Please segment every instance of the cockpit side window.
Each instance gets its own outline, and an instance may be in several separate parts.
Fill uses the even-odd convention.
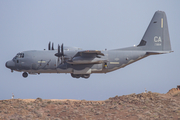
[[[19,53],[18,56],[20,58],[24,58],[24,53]]]
[[[24,53],[22,53],[21,57],[24,58]]]

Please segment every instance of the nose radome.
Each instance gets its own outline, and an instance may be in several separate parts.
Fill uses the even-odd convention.
[[[12,61],[7,61],[5,65],[7,68],[13,69],[15,67],[15,63],[11,60]]]
[[[5,66],[7,67],[7,63],[9,62],[6,62]]]

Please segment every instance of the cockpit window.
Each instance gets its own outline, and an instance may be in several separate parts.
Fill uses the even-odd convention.
[[[20,58],[24,58],[24,53],[19,53],[12,59]]]
[[[24,53],[19,53],[15,56],[17,56],[17,58],[24,58]]]
[[[78,48],[78,50],[83,50],[80,48]]]

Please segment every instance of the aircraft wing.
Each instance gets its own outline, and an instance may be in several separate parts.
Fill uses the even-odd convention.
[[[85,51],[79,51],[72,59],[67,61],[69,64],[97,64],[105,62],[107,62],[107,60],[101,58],[100,56],[104,56],[103,52],[102,54],[101,51],[95,50],[87,50]]]
[[[72,58],[80,56],[93,57],[93,56],[96,57],[97,55],[101,55],[104,56],[103,52],[102,54],[101,51],[95,50],[88,50],[84,51],[80,51]]]

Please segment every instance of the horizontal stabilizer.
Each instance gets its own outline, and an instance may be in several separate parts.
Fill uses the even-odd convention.
[[[156,52],[146,52],[147,55],[152,55],[161,54],[165,54],[170,53],[175,51],[158,51]]]

